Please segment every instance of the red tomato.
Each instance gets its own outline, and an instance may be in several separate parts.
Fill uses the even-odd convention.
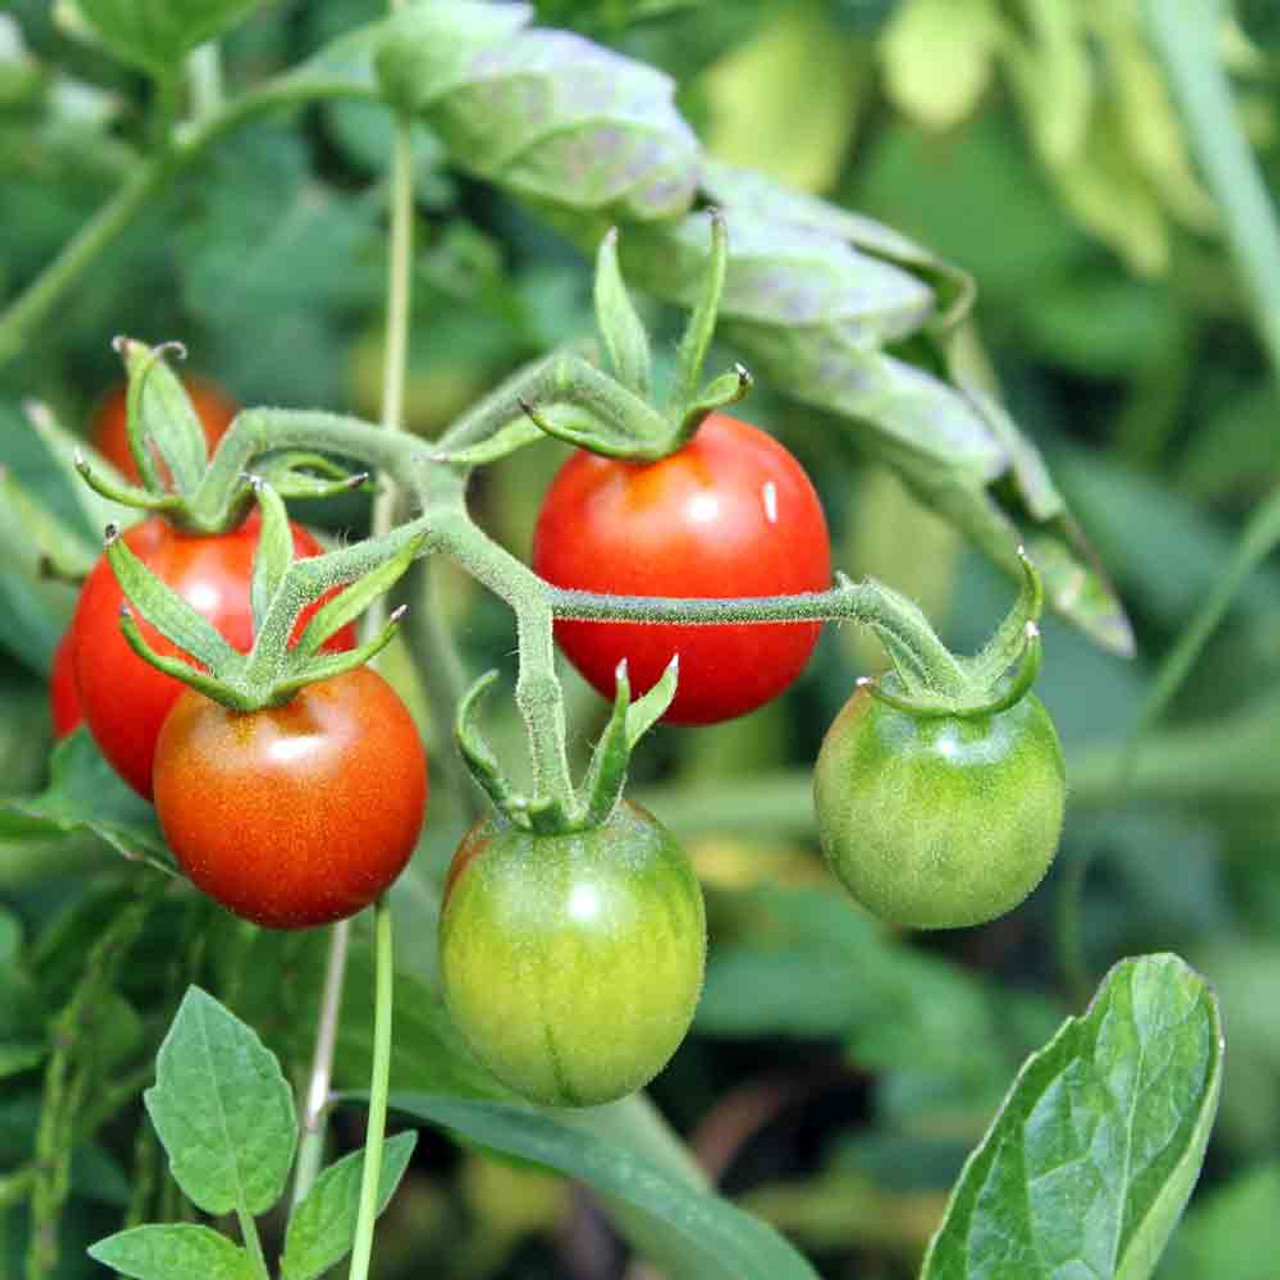
[[[768,434],[726,415],[711,415],[685,447],[655,464],[637,464],[579,452],[560,469],[544,501],[534,535],[533,568],[557,586],[603,593],[665,597],[747,597],[827,590],[831,580],[829,537],[824,514],[811,482],[793,456]],[[821,623],[681,625],[556,621],[558,645],[590,683],[607,698],[613,696],[616,666],[625,657],[634,694],[643,693],[658,680],[673,654],[680,653],[678,692],[664,719],[676,724],[708,724],[745,714],[782,693],[802,671],[820,634]]]
[[[237,915],[272,928],[302,928],[348,917],[374,901],[398,876],[413,852],[424,816],[428,792],[427,763],[415,725],[399,696],[376,672],[364,667],[306,687],[284,706],[249,713],[232,711],[191,690],[184,691],[163,725],[157,745],[154,778],[157,813],[170,848],[194,883]]]
[[[120,628],[120,610],[126,599],[105,556],[93,568],[82,591],[73,623],[77,679],[83,715],[104,755],[122,777],[145,798],[152,798],[151,773],[156,740],[166,716],[185,686],[154,668],[131,651]],[[235,531],[211,537],[184,534],[157,517],[148,519],[123,534],[129,547],[147,566],[215,625],[232,646],[246,653],[253,643],[251,588],[253,560],[260,534],[261,519],[252,517]],[[293,525],[294,553],[300,557],[316,555],[323,549],[311,534]],[[181,652],[139,617],[140,631],[158,653],[173,655]],[[326,649],[350,649],[356,644],[354,628],[346,627],[327,643]],[[299,621],[301,627],[314,608]]]
[[[55,652],[49,687],[50,709],[55,738],[60,740],[72,733],[83,720],[76,681],[73,642],[73,628],[69,627],[60,640]]]
[[[126,415],[127,385],[121,384],[110,391],[103,399],[95,412],[90,432],[91,442],[129,481],[140,484],[141,476],[129,446]],[[212,452],[238,412],[238,406],[213,383],[197,378],[186,378],[184,384],[193,405],[204,426],[208,451]]]

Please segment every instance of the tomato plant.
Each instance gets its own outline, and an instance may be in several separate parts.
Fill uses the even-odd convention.
[[[55,737],[60,739],[70,734],[83,721],[76,679],[74,655],[73,629],[69,627],[60,640],[55,651],[49,685],[49,698],[51,719]]]
[[[428,791],[426,760],[413,719],[392,687],[371,668],[363,667],[302,688],[285,706],[237,713],[189,689],[181,694],[165,721],[156,746],[154,785],[158,818],[178,862],[197,886],[242,918],[273,928],[302,928],[342,919],[370,904],[395,880],[413,852],[424,816]]]
[[[533,566],[541,576],[561,587],[622,595],[714,598],[762,596],[826,590],[832,573],[827,525],[816,491],[795,458],[767,433],[725,414],[714,414],[679,451],[655,463],[634,463],[579,451],[561,468],[543,502],[534,535]],[[614,623],[560,620],[555,635],[563,652],[598,691],[611,698],[617,664],[625,657],[634,689],[641,694],[655,684],[675,652],[680,654],[680,687],[664,719],[675,724],[710,724],[741,715],[780,695],[801,673],[820,635],[820,622],[705,625]]]
[[[1032,694],[999,714],[968,718],[914,715],[881,702],[864,686],[853,695],[827,733],[815,767],[814,788],[821,844],[833,872],[859,902],[884,920],[920,928],[946,928],[980,924],[1016,907],[1039,884],[1057,849],[1065,802],[1065,770],[1056,731],[1042,704]]]
[[[106,393],[95,411],[90,427],[90,438],[97,450],[127,479],[135,483],[140,483],[140,473],[130,448],[127,426],[127,384],[120,384]],[[198,377],[188,377],[183,380],[192,404],[204,428],[208,449],[211,453],[232,422],[239,408],[216,384]]]
[[[500,1079],[528,1098],[553,1105],[583,1106],[612,1101],[642,1086],[663,1068],[687,1033],[702,984],[705,952],[705,919],[701,890],[689,860],[672,836],[646,811],[625,801],[597,828],[564,834],[536,835],[494,818],[476,824],[457,850],[448,873],[440,930],[440,955],[444,995],[453,1018],[476,1054]]]
[[[158,734],[166,716],[181,691],[181,683],[140,659],[130,648],[120,629],[120,611],[126,599],[105,556],[94,566],[82,590],[72,624],[77,684],[83,716],[107,760],[136,791],[150,799],[152,763]],[[250,596],[253,560],[262,525],[255,514],[233,531],[213,537],[186,534],[155,517],[129,529],[123,537],[137,556],[159,577],[212,622],[233,647],[247,652],[252,643],[252,612]],[[291,528],[296,556],[318,555],[323,549],[313,535],[296,524]],[[141,618],[138,627],[157,652],[174,655],[180,651]],[[354,630],[348,627],[327,642],[330,649],[348,649],[355,644]],[[299,620],[302,626],[314,607]]]

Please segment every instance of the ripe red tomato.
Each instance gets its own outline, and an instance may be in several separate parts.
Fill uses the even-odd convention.
[[[145,798],[152,798],[151,772],[156,740],[166,716],[185,686],[154,668],[131,651],[120,629],[120,610],[126,599],[105,556],[94,567],[83,588],[73,622],[77,682],[83,716],[104,755],[120,775]],[[262,524],[256,513],[236,530],[212,537],[183,534],[159,518],[150,518],[124,533],[127,544],[151,570],[211,621],[232,646],[246,653],[253,643],[251,588],[253,560]],[[294,552],[299,558],[319,554],[323,548],[307,530],[295,525],[293,531]],[[180,651],[139,617],[140,630],[156,651],[172,655]],[[354,628],[346,627],[327,643],[326,648],[346,650],[356,645]],[[303,626],[312,609],[299,622]]]
[[[122,384],[110,390],[100,403],[94,415],[90,430],[91,441],[97,450],[133,483],[140,483],[140,473],[130,450],[127,431],[127,386]],[[212,452],[238,411],[238,405],[213,383],[194,377],[183,380],[194,407],[204,426],[208,450]]]
[[[603,593],[665,597],[747,597],[827,590],[831,579],[829,535],[819,499],[803,469],[782,445],[758,429],[724,414],[711,415],[688,444],[658,463],[639,464],[578,452],[561,468],[545,498],[534,533],[533,566],[540,575],[557,586]],[[555,624],[558,645],[590,683],[606,697],[613,697],[616,665],[625,656],[632,688],[637,696],[656,683],[675,652],[680,653],[679,689],[664,719],[677,724],[709,724],[745,714],[782,693],[802,671],[820,634],[821,623],[689,625],[559,621]]]
[[[413,720],[393,688],[371,668],[363,667],[306,687],[283,707],[238,713],[187,689],[165,721],[157,744],[154,775],[156,811],[168,842],[181,866],[198,887],[241,917],[272,928],[303,928],[346,918],[374,901],[396,878],[412,855],[425,813],[428,791],[426,758]]]
[[[69,627],[60,640],[55,652],[49,687],[50,709],[55,738],[60,740],[73,732],[83,719],[78,694],[74,661],[73,628]]]

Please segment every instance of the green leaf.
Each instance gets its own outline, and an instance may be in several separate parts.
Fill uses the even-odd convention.
[[[157,1083],[143,1095],[147,1109],[168,1154],[173,1175],[189,1199],[208,1214],[222,1214],[237,1210],[258,1215],[271,1207],[282,1193],[298,1140],[293,1094],[274,1055],[265,1049],[256,1033],[200,988],[190,987],[157,1056]]]
[[[236,24],[256,8],[261,0],[78,0],[79,7],[110,50],[121,59],[160,77],[170,74],[184,56],[198,45],[214,38]]]
[[[89,1247],[88,1254],[96,1261],[134,1280],[230,1280],[253,1280],[257,1273],[248,1254],[230,1240],[207,1227],[187,1224],[141,1226],[115,1234]]]
[[[290,1218],[281,1265],[281,1280],[313,1280],[348,1254],[353,1244],[358,1212],[364,1153],[361,1149],[347,1155],[322,1172],[306,1197]],[[417,1140],[417,1133],[411,1131],[388,1138],[383,1149],[377,1204],[379,1214],[387,1207],[407,1166]]]
[[[1151,1275],[1198,1176],[1220,1094],[1223,1047],[1217,1001],[1204,981],[1175,956],[1158,955],[1120,962],[1107,976],[1085,1015],[1068,1019],[1053,1040],[1026,1062],[985,1139],[966,1164],[922,1267],[922,1280],[1007,1276],[1030,1280],[1074,1274],[1141,1280]]]
[[[468,1100],[429,1094],[396,1094],[390,1101],[394,1109],[451,1129],[470,1141],[542,1164],[579,1179],[598,1192],[620,1202],[654,1230],[652,1240],[662,1242],[662,1264],[678,1275],[707,1280],[811,1280],[817,1273],[776,1231],[715,1195],[692,1186],[666,1167],[582,1127],[582,1121],[564,1121],[553,1113],[533,1111],[523,1106]]]
[[[202,478],[207,460],[207,441],[201,421],[181,380],[167,365],[164,350],[153,350],[138,342],[126,339],[120,348],[130,380],[127,402],[129,446],[150,489],[166,488],[164,472],[166,465],[177,490],[187,492],[194,490]]]
[[[81,727],[54,748],[50,786],[39,796],[0,800],[0,840],[40,839],[86,832],[103,839],[127,858],[145,860],[163,869],[173,870],[173,861],[157,823],[154,809],[124,783],[102,756],[86,728]]]
[[[689,208],[695,192],[699,160],[697,138],[674,107],[674,83],[666,75],[565,31],[515,29],[528,20],[527,6],[417,5],[392,22],[377,63],[384,87],[392,100],[421,113],[460,167],[527,198],[558,206],[641,221],[672,217]]]

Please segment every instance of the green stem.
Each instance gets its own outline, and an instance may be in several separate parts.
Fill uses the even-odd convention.
[[[316,1180],[322,1161],[325,1142],[325,1117],[330,1091],[350,932],[350,919],[337,922],[331,928],[325,979],[318,1018],[314,1052],[304,1107],[303,1132],[296,1168],[292,1203],[295,1208],[301,1203]]]
[[[244,1208],[237,1206],[236,1213],[244,1245],[248,1253],[255,1276],[262,1280],[271,1280],[254,1218]]]
[[[196,121],[204,121],[216,116],[223,106],[224,102],[222,70],[219,49],[216,41],[210,41],[194,49],[187,60],[188,80],[190,88],[193,116]]]
[[[377,1207],[388,1099],[392,1034],[393,992],[392,920],[388,899],[385,895],[378,901],[375,911],[375,1013],[373,1056],[368,1118],[358,1213],[349,1280],[367,1280],[369,1269]]]
[[[1247,294],[1276,379],[1280,381],[1280,233],[1269,192],[1242,130],[1228,79],[1218,54],[1223,6],[1215,0],[1144,0],[1145,21],[1188,130],[1190,143],[1223,217],[1228,246]]]

